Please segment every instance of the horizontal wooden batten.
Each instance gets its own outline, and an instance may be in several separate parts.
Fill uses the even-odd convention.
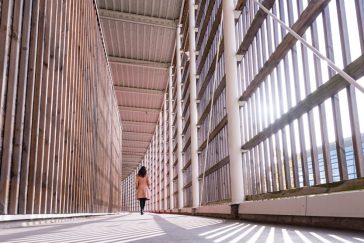
[[[214,65],[216,61],[216,54],[211,63],[212,63],[206,76],[204,80],[200,80],[198,81],[203,83],[198,91],[197,95],[197,99],[201,99],[202,96],[205,91],[206,88],[210,80],[214,73],[215,67],[215,65]],[[223,45],[224,47],[223,39],[220,44],[220,52],[218,57],[220,61],[221,56],[222,58],[223,52]]]
[[[186,171],[187,169],[191,164],[191,159],[186,163],[185,164],[182,169],[182,171]]]
[[[259,9],[254,18],[248,30],[247,30],[242,43],[240,45],[237,52],[238,55],[245,55],[245,54],[255,37],[261,26],[265,20],[267,16],[267,12],[266,14],[262,9]],[[263,7],[264,5],[268,10],[272,8],[275,2],[275,0],[266,0],[262,3]]]
[[[217,100],[226,86],[226,76],[223,77],[223,78],[216,89],[214,95],[213,99],[211,98],[209,102],[206,106],[199,118],[198,123],[196,124],[201,125],[205,119],[208,115],[210,111],[211,107],[211,102],[213,101],[214,105]]]
[[[114,88],[116,92],[126,92],[139,94],[152,95],[160,95],[160,96],[164,94],[164,91],[162,90],[150,89],[134,87],[130,87],[117,85],[114,85]]]
[[[227,123],[228,122],[227,118],[227,114],[217,125],[210,133],[209,136],[209,141],[213,140],[218,134],[221,130]],[[199,148],[199,151],[201,151],[206,147],[207,143],[207,137],[201,144]]]
[[[202,172],[199,176],[199,179],[202,179],[203,176],[207,177],[208,176],[228,164],[230,160],[229,156],[226,157],[212,166],[206,170],[204,174]]]
[[[238,0],[238,2],[236,4],[235,10],[241,10],[239,11],[243,10],[248,0]]]
[[[119,105],[118,108],[123,111],[126,112],[146,112],[146,113],[150,112],[155,113],[159,113],[160,111],[160,109],[156,108],[151,108],[139,107],[127,106]]]

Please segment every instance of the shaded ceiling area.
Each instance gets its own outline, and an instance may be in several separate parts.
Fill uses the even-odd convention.
[[[123,127],[123,141],[122,175],[123,179],[140,163],[144,156],[155,129],[163,102],[163,98],[168,79],[168,71],[175,47],[176,27],[181,8],[182,0],[97,0],[99,14],[104,38],[118,102],[120,116]]]

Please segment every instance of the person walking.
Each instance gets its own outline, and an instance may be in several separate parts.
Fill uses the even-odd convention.
[[[150,199],[150,188],[149,190],[150,184],[149,179],[147,175],[147,171],[145,166],[142,166],[139,170],[137,175],[136,178],[136,196],[140,203],[140,212],[142,216],[144,213],[145,202]]]

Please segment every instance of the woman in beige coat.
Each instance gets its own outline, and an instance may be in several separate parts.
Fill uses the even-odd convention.
[[[145,166],[142,166],[138,172],[138,173],[136,177],[136,193],[137,198],[140,202],[140,211],[142,216],[144,212],[145,202],[145,201],[150,199],[150,192],[149,188],[150,184],[148,176],[146,175],[147,173]]]

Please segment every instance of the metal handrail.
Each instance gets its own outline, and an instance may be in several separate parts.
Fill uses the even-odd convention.
[[[292,29],[284,22],[277,17],[277,16],[272,13],[257,0],[254,0],[257,5],[266,13],[270,16],[283,27],[292,35],[297,39],[306,47],[312,51],[316,56],[327,62],[328,66],[334,70],[348,82],[363,93],[364,93],[364,87],[363,87],[352,78],[351,76],[341,69],[333,62],[324,55],[321,52],[311,45],[303,38],[296,32]]]

